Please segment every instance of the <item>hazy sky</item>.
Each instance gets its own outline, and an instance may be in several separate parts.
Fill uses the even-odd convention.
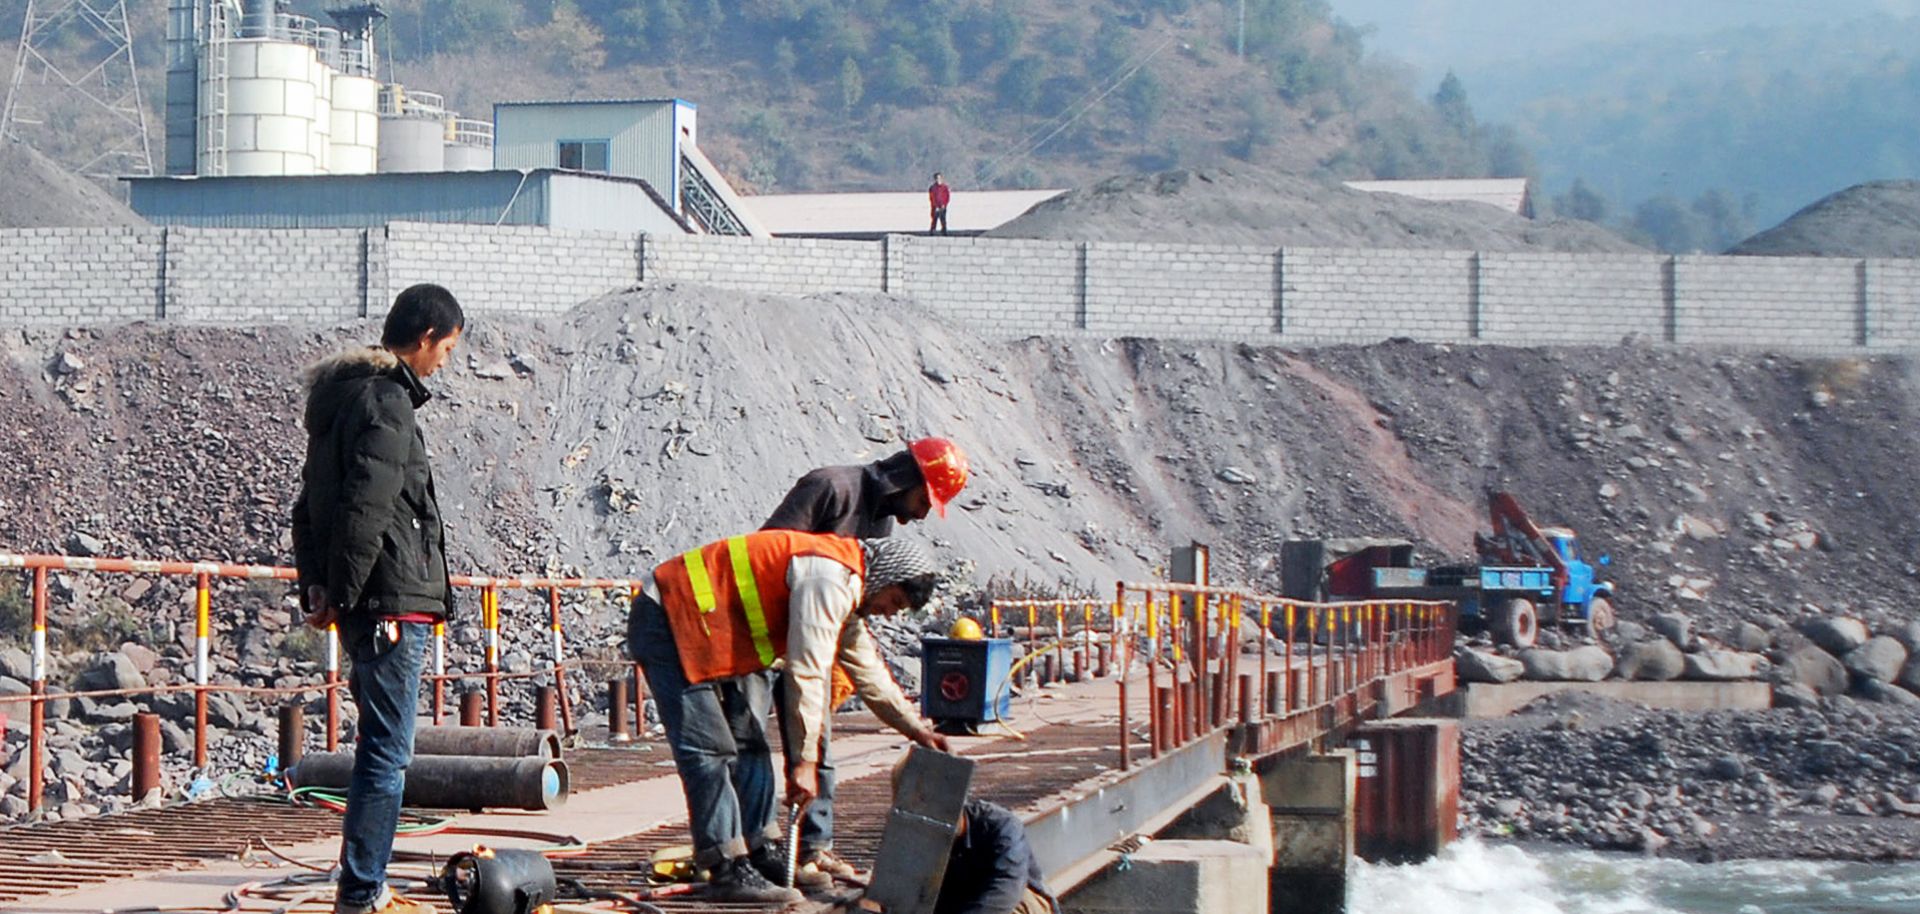
[[[1336,15],[1350,23],[1374,27],[1368,45],[1416,66],[1424,86],[1434,83],[1447,69],[1480,70],[1495,62],[1536,57],[1574,46],[1624,37],[1703,34],[1729,28],[1820,23],[1878,13],[1904,17],[1920,15],[1920,0],[1328,0]]]

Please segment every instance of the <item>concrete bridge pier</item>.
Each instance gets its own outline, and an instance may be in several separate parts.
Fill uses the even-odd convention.
[[[1269,910],[1275,914],[1340,914],[1345,908],[1347,866],[1355,845],[1355,788],[1358,770],[1358,753],[1343,749],[1320,754],[1270,760],[1261,767],[1258,778],[1264,800],[1269,808],[1274,850],[1268,881]]]

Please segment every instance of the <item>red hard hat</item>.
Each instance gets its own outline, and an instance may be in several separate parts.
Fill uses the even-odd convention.
[[[946,517],[946,505],[964,489],[969,475],[968,463],[965,453],[949,439],[930,437],[913,441],[909,447],[921,471],[931,503],[942,517]]]

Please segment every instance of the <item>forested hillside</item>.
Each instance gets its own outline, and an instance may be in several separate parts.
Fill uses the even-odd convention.
[[[393,80],[440,93],[471,115],[485,117],[496,100],[677,95],[701,106],[703,146],[740,185],[754,191],[918,187],[937,169],[960,187],[1073,186],[1106,176],[1236,159],[1285,170],[1353,177],[1473,176],[1522,172],[1528,159],[1508,133],[1479,126],[1458,91],[1408,91],[1405,81],[1365,56],[1362,33],[1335,20],[1323,0],[1246,0],[1244,27],[1237,0],[565,0],[403,0],[386,4],[391,16],[383,43]],[[164,10],[160,0],[139,0],[132,8],[150,120],[158,135]],[[325,0],[296,0],[293,11],[324,19]],[[0,35],[18,34],[19,9],[0,12]]]

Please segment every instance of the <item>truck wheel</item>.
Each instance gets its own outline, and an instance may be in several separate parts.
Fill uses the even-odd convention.
[[[1538,622],[1534,603],[1522,598],[1510,598],[1499,603],[1489,622],[1489,626],[1497,642],[1524,649],[1534,646],[1538,632]]]
[[[1588,621],[1591,634],[1597,638],[1614,628],[1617,622],[1617,618],[1609,600],[1605,597],[1595,596],[1590,602],[1588,612]]]

